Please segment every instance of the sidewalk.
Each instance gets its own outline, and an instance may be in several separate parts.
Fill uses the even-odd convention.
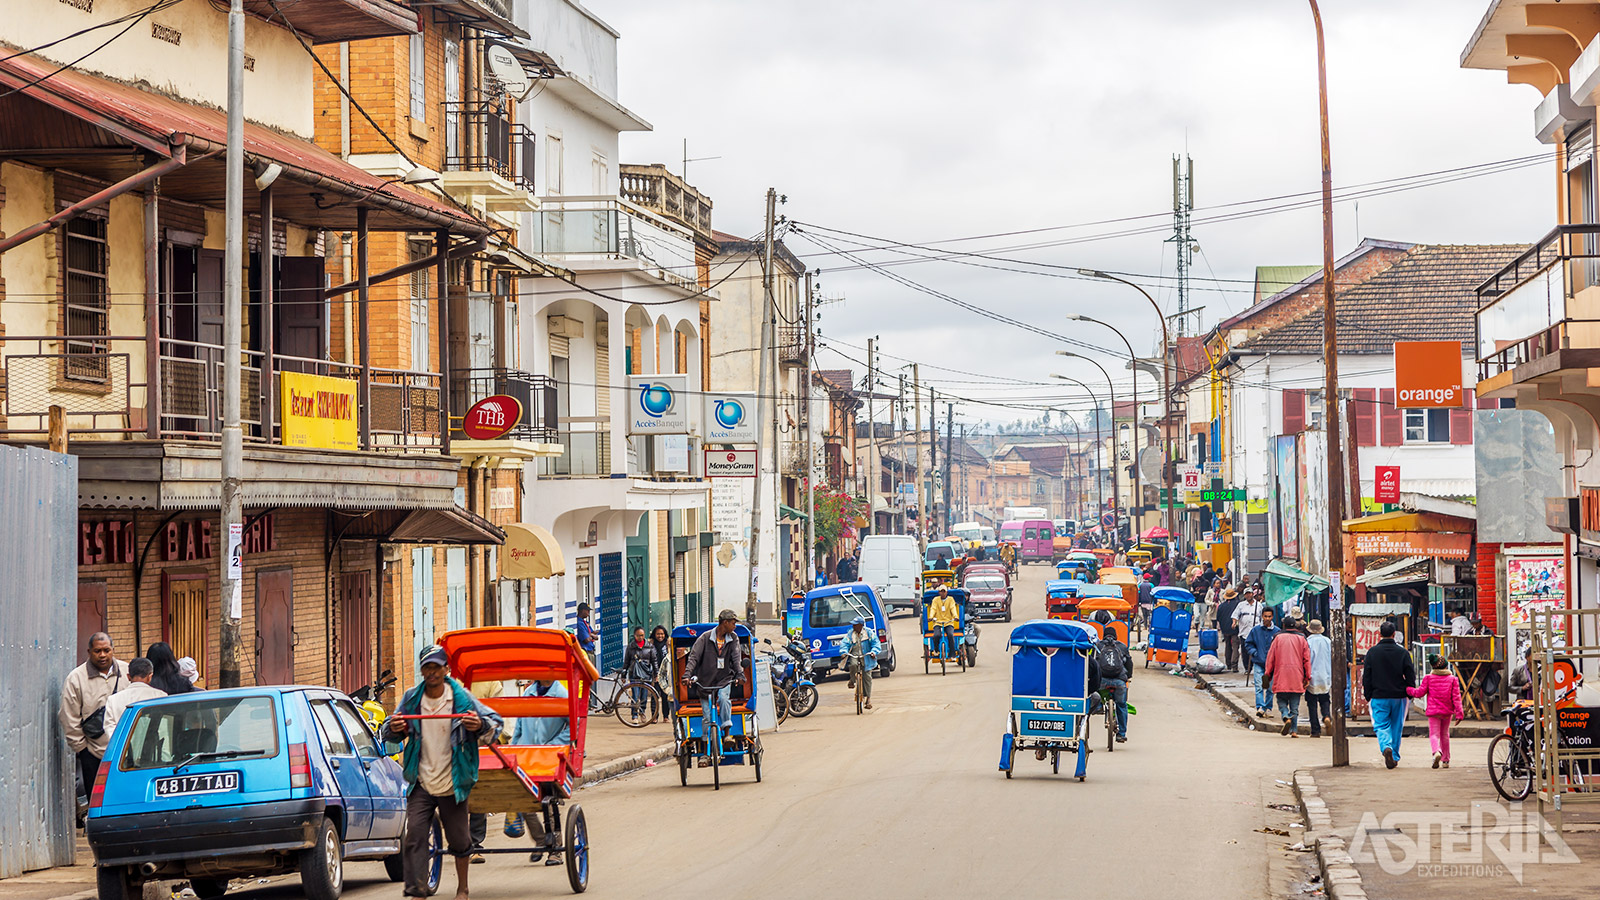
[[[1553,840],[1538,840],[1538,803],[1507,804],[1493,791],[1484,763],[1487,740],[1452,740],[1454,768],[1431,770],[1426,742],[1404,742],[1401,766],[1391,771],[1373,758],[1372,743],[1352,745],[1352,765],[1337,769],[1322,767],[1296,772],[1295,784],[1308,825],[1307,843],[1315,840],[1328,896],[1337,900],[1363,900],[1368,897],[1456,900],[1463,896],[1566,898],[1591,898],[1600,873],[1600,806],[1571,804],[1564,809],[1564,833]]]
[[[1213,675],[1196,674],[1195,678],[1228,709],[1254,730],[1277,733],[1284,723],[1275,711],[1270,717],[1259,717],[1254,712],[1255,694],[1245,673],[1224,673]],[[1505,726],[1503,720],[1476,720],[1468,719],[1453,726],[1451,733],[1454,738],[1490,738],[1502,732]],[[1428,723],[1420,708],[1414,705],[1412,714],[1408,715],[1404,728],[1404,736],[1427,738]],[[1370,738],[1374,735],[1370,719],[1347,720],[1347,733],[1353,736]],[[1305,706],[1302,701],[1300,722],[1297,730],[1304,735],[1309,735],[1309,724],[1305,716]]]

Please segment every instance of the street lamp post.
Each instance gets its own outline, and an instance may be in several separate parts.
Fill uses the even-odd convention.
[[[1134,462],[1132,469],[1134,505],[1136,509],[1143,507],[1142,483],[1139,462],[1139,439],[1141,429],[1139,399],[1137,384],[1138,362],[1131,345],[1125,334],[1120,330],[1106,322],[1091,317],[1078,314],[1067,314],[1069,320],[1088,322],[1100,325],[1114,332],[1124,344],[1127,351],[1132,371],[1132,402],[1133,446],[1132,455]],[[1115,415],[1113,409],[1113,434],[1115,434]],[[1137,545],[1139,537],[1135,534],[1133,539]]]
[[[1113,440],[1113,504],[1117,504],[1119,489],[1116,475],[1118,450],[1117,426],[1115,416],[1115,403],[1113,382],[1108,372],[1095,359],[1070,351],[1056,351],[1057,355],[1084,359],[1100,370],[1108,385],[1108,390],[1112,391],[1111,402],[1111,428]],[[1137,464],[1137,405],[1135,401],[1134,424],[1134,451],[1133,482],[1134,508],[1138,509],[1139,501],[1140,479]],[[1137,541],[1137,527],[1130,515],[1130,529],[1136,533],[1132,537]],[[1117,516],[1113,513],[1113,535],[1117,533]]]
[[[1100,467],[1104,468],[1104,452],[1103,437],[1101,433],[1099,407],[1098,399],[1092,390],[1085,383],[1074,378],[1058,374],[1051,374],[1053,378],[1078,384],[1088,392],[1095,407],[1096,438],[1098,450],[1097,455]],[[1097,518],[1105,513],[1105,507],[1100,475],[1096,474],[1097,501],[1099,505]],[[1113,437],[1115,434],[1114,409],[1115,405],[1114,388],[1108,377],[1108,389],[1113,417]],[[1119,487],[1116,468],[1113,464],[1112,473],[1114,503]],[[1112,532],[1114,537],[1116,530],[1116,515],[1113,510]]]
[[[1162,513],[1170,541],[1175,533],[1174,525],[1171,518],[1173,487],[1167,447],[1168,437],[1167,431],[1171,402],[1170,337],[1165,316],[1152,296],[1136,283],[1098,270],[1088,269],[1078,269],[1078,275],[1118,282],[1133,288],[1146,298],[1156,312],[1162,333],[1162,353],[1163,387],[1161,436],[1163,480],[1170,500]],[[1136,472],[1138,461],[1135,460]]]

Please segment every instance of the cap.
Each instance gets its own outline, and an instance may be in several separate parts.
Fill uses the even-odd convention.
[[[421,651],[418,658],[419,668],[431,663],[443,666],[448,666],[448,656],[441,646],[435,645],[430,645]]]
[[[718,621],[738,621],[738,616],[732,609],[722,609],[718,615]]]
[[[863,616],[857,615],[852,619],[852,625],[865,625],[865,620]]]

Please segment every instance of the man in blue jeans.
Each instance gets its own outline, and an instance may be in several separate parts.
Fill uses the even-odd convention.
[[[1252,628],[1244,640],[1244,652],[1251,683],[1255,690],[1255,700],[1256,714],[1265,717],[1270,715],[1274,697],[1270,678],[1265,675],[1266,657],[1274,639],[1281,631],[1274,623],[1274,610],[1268,606],[1261,610],[1259,623]]]
[[[1374,729],[1387,769],[1394,769],[1398,764],[1403,725],[1410,701],[1406,689],[1416,685],[1415,668],[1409,653],[1395,641],[1396,627],[1392,621],[1385,621],[1380,627],[1380,641],[1365,653],[1362,676],[1362,688],[1371,709]]]
[[[1102,610],[1096,614],[1096,620],[1100,625],[1104,636],[1096,645],[1093,661],[1100,677],[1099,688],[1111,690],[1111,699],[1117,706],[1117,742],[1126,742],[1128,685],[1133,673],[1132,657],[1127,647],[1118,640],[1115,632],[1110,626],[1113,619],[1109,611]]]
[[[731,686],[743,678],[744,664],[742,649],[736,634],[737,614],[725,608],[719,613],[717,626],[699,635],[688,653],[684,668],[684,680],[698,686],[702,705],[702,732],[709,753],[720,744],[722,749],[735,749],[728,745],[729,738],[726,730],[731,722]],[[719,734],[713,711],[720,714],[720,724],[724,730]],[[702,765],[709,764],[703,758]],[[720,738],[719,744],[712,744]]]

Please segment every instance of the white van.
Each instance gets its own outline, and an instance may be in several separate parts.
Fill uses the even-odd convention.
[[[858,579],[871,585],[887,615],[897,608],[916,610],[921,600],[921,585],[922,559],[916,538],[909,535],[869,535],[862,539]]]

